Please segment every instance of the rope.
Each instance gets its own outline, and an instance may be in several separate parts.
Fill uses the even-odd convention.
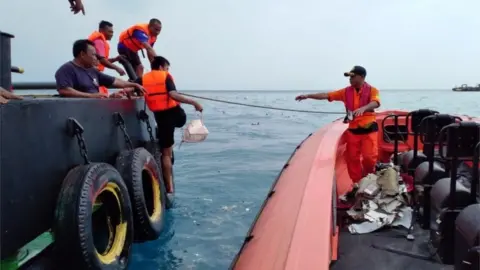
[[[345,112],[320,111],[308,110],[302,110],[283,108],[266,106],[258,105],[243,103],[224,100],[218,99],[210,98],[183,93],[179,93],[183,95],[196,98],[206,100],[223,103],[237,105],[242,106],[259,108],[266,109],[283,111],[296,112],[307,113],[328,114],[338,114],[345,115]]]

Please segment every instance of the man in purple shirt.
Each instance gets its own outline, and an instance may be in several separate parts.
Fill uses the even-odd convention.
[[[145,89],[140,85],[136,83],[125,81],[121,79],[110,76],[99,71],[95,66],[98,62],[95,51],[94,43],[85,39],[75,41],[73,48],[73,53],[74,59],[64,64],[56,71],[55,75],[57,90],[61,96],[68,97],[97,98],[103,98],[108,97],[107,94],[101,93],[99,91],[99,86],[104,86],[108,88],[112,87],[119,88],[133,88],[128,92],[133,92],[135,88],[145,94]]]

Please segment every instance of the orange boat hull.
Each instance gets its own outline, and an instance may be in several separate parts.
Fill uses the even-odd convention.
[[[339,119],[309,135],[297,148],[285,165],[277,179],[273,184],[271,190],[250,230],[240,251],[234,260],[230,269],[239,270],[324,270],[330,269],[330,263],[337,259],[338,245],[338,227],[336,223],[336,203],[338,194],[343,194],[349,191],[352,183],[347,171],[344,155],[345,149],[345,140],[344,133],[348,127]],[[379,139],[379,157],[380,161],[386,162],[393,153],[393,144],[384,140],[383,131],[381,127],[378,133]],[[380,127],[383,119],[389,114],[408,114],[402,111],[385,111],[377,113],[377,121]],[[399,152],[410,150],[413,145],[413,138],[409,138],[406,143],[399,143]],[[393,118],[385,120],[385,125],[393,125]],[[405,118],[399,118],[399,125],[405,125]],[[480,120],[462,116],[464,120]],[[422,147],[420,140],[418,147]]]

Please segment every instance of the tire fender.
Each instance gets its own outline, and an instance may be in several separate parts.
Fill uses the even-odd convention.
[[[153,155],[143,148],[137,148],[121,152],[116,159],[116,167],[121,174],[127,187],[132,204],[133,217],[135,230],[135,242],[141,242],[155,240],[160,236],[163,228],[166,200],[166,194],[162,175],[160,170]]]
[[[166,209],[168,209],[172,208],[174,204],[175,192],[175,181],[174,177],[173,168],[172,169],[172,188],[171,186],[169,191],[168,186],[168,185],[163,177],[162,160],[162,155],[160,150],[158,146],[158,141],[155,141],[154,145],[152,142],[147,142],[147,143],[145,147],[154,157],[159,167],[162,178],[162,181],[164,181],[164,185],[166,189]],[[175,160],[174,156],[174,152],[172,150],[172,168]]]
[[[134,232],[132,212],[132,207],[127,189],[118,171],[111,165],[104,163],[93,163],[86,165],[80,165],[70,170],[64,180],[58,197],[54,223],[52,227],[55,243],[55,250],[57,257],[62,265],[62,269],[127,269]],[[106,231],[103,238],[107,239],[104,250],[97,249],[96,242],[98,232],[95,220],[102,220]]]

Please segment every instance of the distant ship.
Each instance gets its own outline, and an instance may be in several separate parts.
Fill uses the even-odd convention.
[[[469,86],[465,84],[463,84],[459,87],[455,87],[451,89],[454,91],[480,91],[480,84],[477,84],[477,86]]]

